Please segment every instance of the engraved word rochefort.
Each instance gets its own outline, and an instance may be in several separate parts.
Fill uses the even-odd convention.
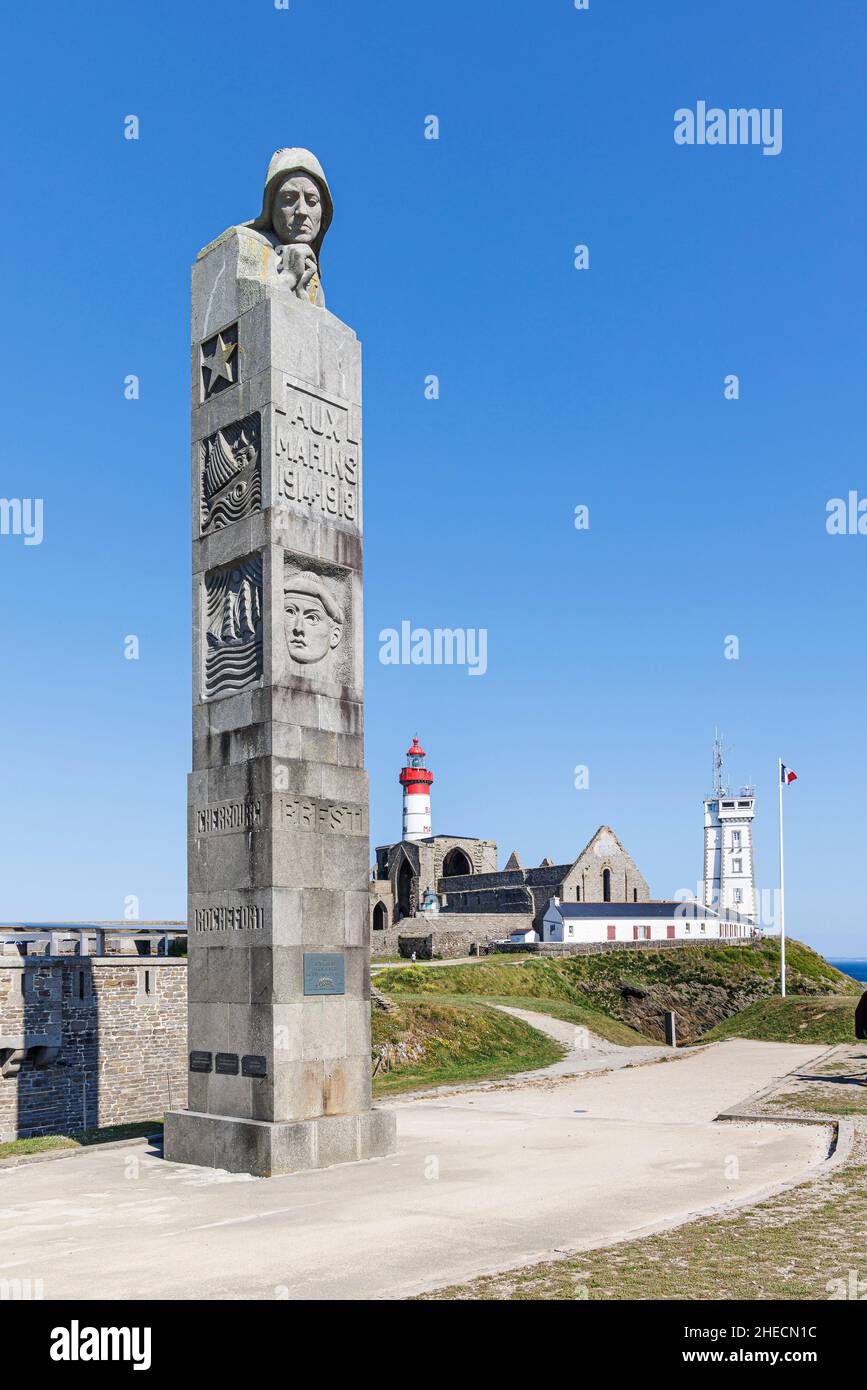
[[[264,916],[262,907],[257,905],[241,905],[233,907],[220,905],[206,908],[196,908],[194,915],[194,931],[201,932],[232,930],[262,930],[264,926]]]
[[[196,834],[202,834],[254,829],[261,827],[261,800],[244,802],[225,802],[210,806],[199,808],[196,813]]]
[[[367,834],[367,829],[363,807],[313,799],[294,799],[280,798],[280,822],[283,826],[298,830],[306,830],[328,833]]]
[[[285,502],[304,503],[313,510],[329,516],[354,521],[357,517],[358,441],[351,438],[349,412],[345,407],[334,405],[291,386],[286,383],[286,410],[276,409],[275,451],[277,460],[277,497]]]

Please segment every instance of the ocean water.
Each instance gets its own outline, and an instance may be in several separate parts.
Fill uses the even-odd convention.
[[[857,980],[867,982],[867,958],[844,960],[832,958],[828,958],[830,964],[842,972]]]

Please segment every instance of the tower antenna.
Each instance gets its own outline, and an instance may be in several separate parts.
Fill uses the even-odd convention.
[[[713,787],[714,795],[718,797],[724,795],[726,791],[723,778],[723,750],[722,735],[719,730],[715,729],[712,764],[713,768]]]

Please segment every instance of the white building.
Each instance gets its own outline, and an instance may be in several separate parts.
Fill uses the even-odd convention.
[[[741,915],[731,912],[720,913],[696,901],[679,902],[613,903],[567,903],[553,897],[542,919],[542,942],[547,943],[583,943],[670,940],[732,940],[749,939],[755,930],[753,923]],[[539,940],[535,933],[530,938],[513,933],[511,940]]]
[[[725,912],[733,912],[754,922],[756,918],[755,871],[752,838],[752,824],[755,813],[755,795],[752,786],[743,787],[735,796],[723,784],[721,743],[717,740],[714,746],[714,791],[704,801],[704,905]]]
[[[527,944],[538,942],[540,938],[538,933],[531,924],[513,930],[508,940],[513,943]]]

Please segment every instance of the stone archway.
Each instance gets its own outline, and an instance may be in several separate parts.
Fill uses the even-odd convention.
[[[465,876],[473,873],[473,868],[469,857],[462,848],[455,846],[444,857],[442,868],[442,877]]]
[[[399,917],[407,917],[411,915],[412,909],[413,883],[414,876],[412,867],[408,860],[404,859],[398,872],[396,887],[396,895]]]
[[[372,926],[374,931],[380,931],[385,929],[388,924],[388,916],[386,907],[380,900],[374,905],[372,917]]]

